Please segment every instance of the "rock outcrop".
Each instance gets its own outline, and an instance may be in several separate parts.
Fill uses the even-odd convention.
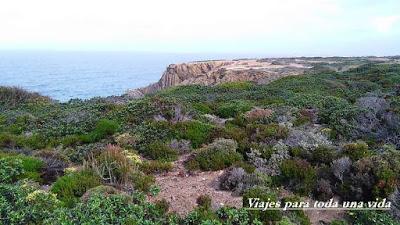
[[[174,86],[194,84],[209,85],[214,85],[226,82],[241,81],[252,81],[260,83],[264,83],[278,78],[284,76],[303,74],[305,67],[301,64],[273,65],[272,61],[263,61],[252,59],[250,60],[235,60],[213,61],[196,62],[170,65],[163,74],[159,81],[146,87],[138,89],[145,94],[151,93],[166,88]]]
[[[174,86],[195,84],[206,85],[214,85],[226,82],[243,81],[250,81],[262,84],[268,83],[279,78],[287,76],[300,75],[311,70],[315,72],[327,70],[342,71],[357,67],[363,64],[366,64],[372,61],[378,61],[384,63],[393,63],[394,58],[386,57],[330,57],[326,58],[320,57],[301,57],[297,58],[275,58],[253,59],[203,61],[169,65],[159,81],[146,87],[128,91],[126,94],[128,97],[137,98],[145,94],[153,93],[159,90]]]

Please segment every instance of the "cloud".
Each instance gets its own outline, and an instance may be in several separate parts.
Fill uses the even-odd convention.
[[[387,15],[400,15],[398,0],[384,0],[379,2],[371,0],[301,0],[184,0],[67,0],[14,0],[0,2],[0,49],[40,49],[63,50],[123,50],[146,51],[187,52],[236,52],[241,51],[289,53],[296,52],[306,53],[313,51],[318,53],[322,48],[331,49],[333,53],[340,47],[346,50],[353,43],[377,41],[383,42],[381,33],[392,31],[399,17]],[[397,35],[384,35],[395,39]]]
[[[396,24],[396,23],[400,21],[400,15],[394,15],[390,16],[386,16],[374,17],[371,21],[371,23],[374,29],[379,32],[383,33],[387,33],[391,31]]]

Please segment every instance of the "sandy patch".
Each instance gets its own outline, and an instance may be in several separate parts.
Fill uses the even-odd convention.
[[[159,186],[161,190],[158,196],[149,198],[150,201],[154,201],[164,199],[170,203],[170,211],[176,212],[180,215],[185,215],[197,206],[196,200],[199,196],[207,194],[212,198],[212,203],[213,209],[217,209],[223,206],[233,206],[239,208],[242,206],[242,198],[233,196],[232,197],[231,192],[218,190],[218,178],[224,171],[201,172],[193,174],[189,174],[183,166],[184,161],[188,158],[188,155],[183,155],[175,164],[173,171],[164,174],[156,175],[156,182]]]

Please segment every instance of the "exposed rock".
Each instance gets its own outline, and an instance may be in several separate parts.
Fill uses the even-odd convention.
[[[143,88],[138,89],[144,94],[151,93],[169,87],[174,86],[194,84],[209,85],[214,85],[226,82],[243,81],[253,81],[259,83],[266,83],[284,76],[303,74],[306,68],[303,64],[292,63],[281,65],[274,65],[270,60],[262,61],[254,59],[248,59],[244,60],[231,60],[211,61],[197,62],[178,64],[173,64],[168,67],[158,82]]]
[[[182,85],[190,85],[194,84],[205,85],[215,85],[226,82],[251,81],[260,84],[265,84],[286,76],[300,75],[308,72],[313,73],[324,71],[344,71],[355,68],[361,65],[367,64],[372,62],[389,64],[390,63],[398,63],[396,59],[388,57],[301,57],[297,58],[274,58],[252,59],[223,60],[205,61],[201,61],[178,64],[173,64],[169,65],[159,81],[146,87],[128,91],[126,95],[132,98],[139,98],[146,94],[152,93],[170,87]]]
[[[132,90],[128,90],[125,94],[125,96],[129,99],[135,99],[142,98],[144,95],[140,90],[136,89],[130,89]]]

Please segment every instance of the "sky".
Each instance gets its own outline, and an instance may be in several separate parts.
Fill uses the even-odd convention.
[[[400,55],[400,0],[227,0],[78,0],[0,0],[0,50],[41,50],[72,51],[127,51],[181,53],[240,53],[261,54],[271,56],[319,56],[392,55]]]

